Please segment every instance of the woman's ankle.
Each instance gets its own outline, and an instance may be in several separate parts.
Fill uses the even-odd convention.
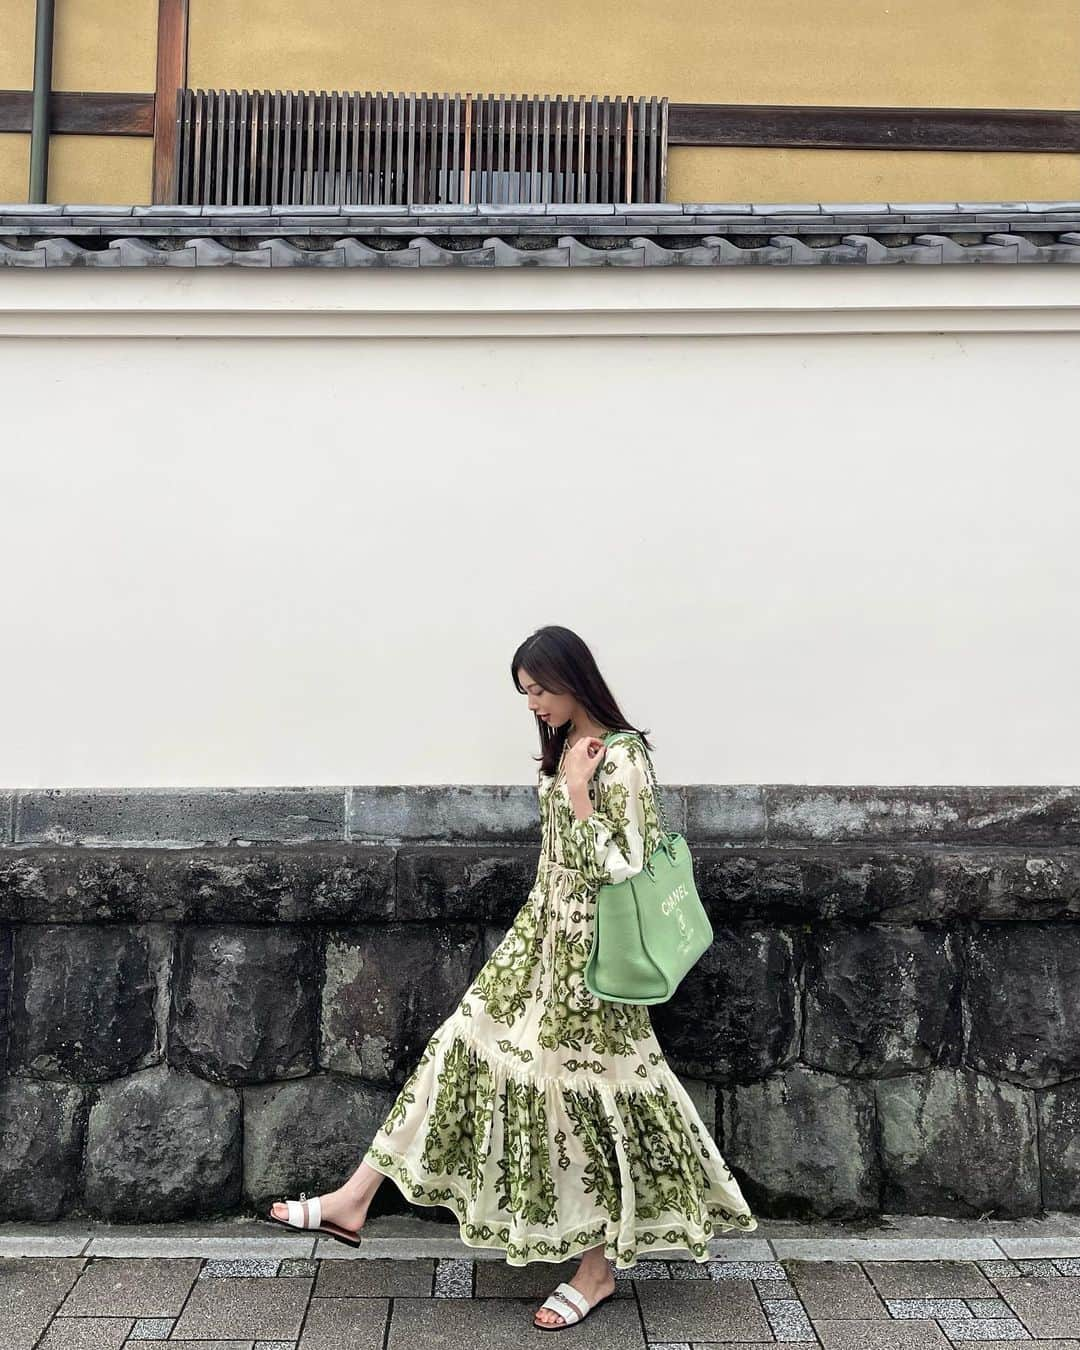
[[[379,1186],[380,1176],[378,1181],[374,1181],[366,1177],[351,1176],[342,1187],[343,1194],[353,1204],[359,1204],[366,1210]]]
[[[350,1199],[365,1205],[369,1204],[376,1191],[384,1178],[384,1175],[362,1165],[343,1183],[342,1190],[348,1195]]]
[[[605,1283],[614,1276],[610,1261],[606,1258],[583,1258],[579,1267],[580,1272],[591,1280],[598,1283]]]

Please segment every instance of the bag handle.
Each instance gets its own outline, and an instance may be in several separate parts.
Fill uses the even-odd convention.
[[[668,837],[672,834],[653,765],[649,754],[643,743],[638,736],[638,745],[644,756],[663,834],[665,847],[668,841]],[[605,748],[611,739],[619,735],[633,735],[637,733],[615,731],[604,737]]]

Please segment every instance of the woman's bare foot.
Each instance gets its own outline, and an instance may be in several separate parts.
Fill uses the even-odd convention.
[[[372,1185],[367,1176],[376,1177],[381,1181],[382,1175],[363,1165],[339,1188],[320,1197],[322,1218],[350,1231],[359,1231],[364,1225],[370,1203],[378,1184]],[[275,1202],[271,1207],[271,1214],[280,1219],[288,1221],[288,1211],[285,1202]]]
[[[586,1298],[591,1307],[601,1298],[614,1292],[615,1282],[609,1260],[605,1259],[599,1262],[583,1260],[577,1272],[568,1282]],[[534,1320],[537,1325],[552,1326],[565,1325],[566,1319],[552,1309],[541,1306],[537,1311]]]

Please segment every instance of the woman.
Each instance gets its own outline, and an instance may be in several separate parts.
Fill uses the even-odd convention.
[[[541,750],[538,787],[543,842],[535,883],[511,926],[454,1011],[438,1026],[354,1174],[337,1190],[304,1205],[276,1203],[270,1216],[295,1227],[316,1228],[355,1243],[375,1191],[387,1175],[414,1204],[447,1206],[456,1214],[465,1245],[503,1250],[511,1266],[581,1256],[579,1269],[536,1310],[535,1325],[549,1329],[574,1324],[615,1292],[612,1269],[636,1265],[638,1250],[688,1250],[697,1262],[709,1260],[708,1237],[731,1228],[751,1232],[758,1225],[691,1099],[667,1063],[652,1028],[647,1005],[608,1002],[594,997],[584,983],[598,888],[636,874],[663,837],[645,759],[647,739],[628,726],[583,639],[562,626],[539,628],[514,654],[510,675],[538,720]]]

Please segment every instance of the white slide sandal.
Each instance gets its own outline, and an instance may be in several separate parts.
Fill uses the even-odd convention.
[[[590,1305],[586,1297],[572,1285],[566,1282],[561,1282],[541,1306],[554,1312],[565,1319],[562,1323],[545,1323],[534,1320],[534,1326],[544,1330],[559,1330],[584,1320],[593,1310],[614,1296],[612,1292],[601,1298],[594,1304]]]
[[[330,1221],[322,1221],[321,1202],[318,1196],[308,1199],[305,1192],[301,1192],[300,1201],[286,1200],[288,1219],[281,1219],[271,1212],[267,1215],[272,1221],[292,1228],[319,1232],[351,1246],[358,1247],[361,1242],[360,1234],[342,1227]]]

